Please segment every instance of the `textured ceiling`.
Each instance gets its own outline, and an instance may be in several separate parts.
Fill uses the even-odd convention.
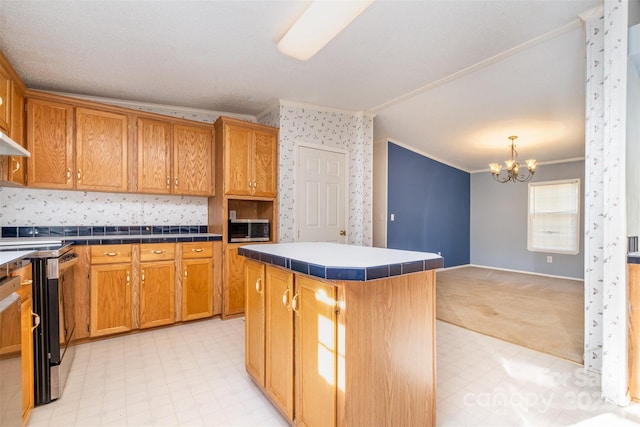
[[[0,0],[0,46],[28,87],[111,98],[256,115],[282,99],[338,109],[375,112],[375,139],[388,137],[468,171],[486,168],[487,161],[505,159],[510,134],[519,135],[520,156],[550,161],[584,156],[584,33],[577,15],[601,3],[597,0],[377,1],[311,60],[303,62],[281,55],[275,44],[308,4],[303,1],[22,1]]]

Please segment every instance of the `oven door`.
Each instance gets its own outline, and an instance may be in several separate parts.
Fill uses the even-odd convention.
[[[70,253],[61,258],[47,260],[48,264],[48,273],[52,273],[47,279],[48,304],[49,312],[48,336],[49,340],[50,362],[51,366],[60,364],[71,341],[75,326],[74,289],[74,270],[72,267],[79,261],[75,253]],[[51,263],[57,263],[57,267],[52,267]]]

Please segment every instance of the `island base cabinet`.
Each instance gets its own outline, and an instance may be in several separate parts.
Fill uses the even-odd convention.
[[[266,266],[265,301],[265,389],[268,396],[285,417],[291,422],[294,417],[294,317],[291,303],[294,295],[294,276],[291,272],[272,266]]]
[[[293,302],[293,307],[296,312],[296,339],[298,395],[296,413],[296,424],[300,426],[313,427],[336,426],[337,380],[336,301],[336,288],[330,284],[303,276],[297,274],[295,280],[296,292]]]
[[[246,299],[245,336],[245,364],[247,372],[260,387],[264,388],[265,384],[265,319],[264,315],[265,303],[264,297],[265,277],[265,265],[250,260],[246,260],[245,267]]]
[[[435,426],[435,271],[431,270],[367,281],[323,280],[247,258],[245,265],[247,302],[246,307],[246,357],[247,371],[270,399],[292,424],[305,427],[348,426]]]

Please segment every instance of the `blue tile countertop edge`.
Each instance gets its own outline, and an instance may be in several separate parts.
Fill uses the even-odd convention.
[[[627,254],[627,263],[630,264],[640,264],[640,252],[632,252]]]
[[[440,255],[426,259],[395,263],[355,267],[321,265],[296,259],[292,257],[286,257],[245,247],[239,247],[238,254],[251,259],[286,268],[293,271],[328,280],[363,281],[373,280],[441,268],[444,266],[444,260]]]
[[[3,226],[1,229],[1,238],[54,237],[58,238],[67,237],[112,236],[149,235],[184,234],[208,234],[208,226],[204,225],[177,225],[165,226],[143,225],[141,226]]]

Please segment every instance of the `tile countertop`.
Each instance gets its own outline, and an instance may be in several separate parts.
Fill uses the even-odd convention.
[[[444,261],[440,255],[430,253],[321,242],[302,242],[298,243],[260,244],[241,246],[238,253],[243,256],[306,274],[327,279],[365,281],[429,270],[443,267]]]
[[[631,252],[627,254],[627,263],[630,264],[640,264],[640,252]]]
[[[79,245],[114,244],[147,243],[169,243],[188,242],[211,241],[221,240],[223,235],[211,233],[200,233],[196,234],[151,234],[129,235],[110,235],[88,236],[66,236],[57,238],[47,237],[0,238],[0,252],[3,246],[16,246],[18,245],[27,247],[34,244],[39,245],[47,244],[54,245],[59,245],[63,242]]]
[[[5,265],[10,263],[21,259],[22,258],[26,257],[36,251],[32,250],[27,250],[23,251],[14,251],[0,252],[0,269],[4,269]]]

